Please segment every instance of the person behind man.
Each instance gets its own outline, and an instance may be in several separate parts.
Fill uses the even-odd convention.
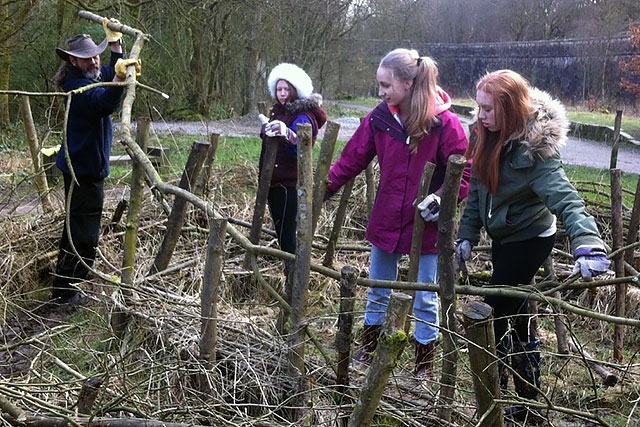
[[[261,137],[263,142],[259,166],[262,173],[263,167],[266,137],[278,137],[277,152],[268,197],[268,204],[281,250],[295,254],[296,243],[297,187],[297,127],[301,124],[310,124],[312,128],[312,142],[315,143],[319,129],[324,125],[327,119],[326,114],[322,107],[322,95],[313,92],[312,81],[305,71],[296,65],[288,63],[282,63],[273,68],[267,79],[267,84],[271,95],[275,100],[266,123],[262,126]]]
[[[367,167],[374,157],[378,157],[380,177],[376,198],[366,230],[366,238],[372,243],[369,278],[384,280],[397,280],[398,263],[403,255],[410,253],[414,220],[415,204],[425,164],[430,162],[436,165],[427,198],[417,204],[425,221],[418,275],[418,282],[436,282],[438,258],[436,248],[439,205],[448,159],[452,154],[463,155],[469,144],[465,132],[457,116],[449,110],[451,103],[448,94],[437,85],[438,68],[430,57],[420,56],[416,50],[397,49],[388,53],[381,61],[377,70],[379,94],[383,101],[366,116],[330,170],[325,200]],[[438,335],[439,307],[437,293],[429,291],[416,291],[413,310],[416,318],[415,335],[415,375],[422,387],[430,387]],[[384,288],[369,288],[361,340],[361,348],[354,361],[356,365],[369,364],[379,336],[392,290]],[[460,201],[466,197],[470,172],[468,166],[464,172],[459,193]]]
[[[501,70],[485,74],[476,85],[478,110],[475,137],[469,147],[469,157],[473,158],[471,184],[468,199],[459,225],[456,254],[460,263],[470,260],[472,247],[479,242],[481,228],[485,229],[491,239],[492,273],[490,285],[528,285],[543,262],[551,253],[556,237],[556,214],[560,218],[569,237],[576,262],[573,273],[589,278],[605,272],[609,265],[604,245],[594,219],[587,214],[585,204],[566,176],[562,166],[559,150],[566,142],[569,123],[564,107],[547,93],[531,87],[525,78],[512,70]],[[495,337],[497,342],[501,388],[506,389],[509,377],[508,362],[518,375],[513,376],[516,394],[527,399],[537,399],[540,387],[540,357],[539,342],[531,325],[527,299],[499,296],[487,296],[484,301],[493,308]],[[521,420],[531,415],[534,421],[540,418],[537,412],[529,412],[522,406],[506,408],[506,414]]]
[[[66,144],[62,144],[56,160],[56,165],[63,173],[66,204],[70,207],[63,227],[55,273],[52,282],[52,302],[74,305],[81,304],[83,299],[73,285],[87,278],[94,261],[99,238],[104,196],[104,179],[109,175],[109,159],[112,145],[113,133],[111,114],[119,107],[124,90],[122,86],[102,86],[80,92],[71,98],[66,134]],[[108,29],[106,19],[103,25],[107,37],[97,46],[88,34],[79,34],[67,41],[68,49],[56,48],[56,54],[65,61],[59,68],[54,78],[56,88],[65,92],[76,90],[95,83],[111,81],[125,81],[126,67],[133,64],[139,73],[139,61],[132,59],[122,60],[121,33]],[[111,52],[110,66],[101,66],[100,55],[109,44]],[[77,182],[73,182],[71,167]],[[81,257],[83,262],[77,257],[76,252]]]

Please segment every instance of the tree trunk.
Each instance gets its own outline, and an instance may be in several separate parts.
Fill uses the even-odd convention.
[[[350,266],[344,266],[341,271],[342,278],[340,282],[340,309],[338,319],[338,331],[335,338],[335,348],[338,353],[337,361],[338,365],[337,371],[338,397],[340,401],[345,388],[349,383],[348,370],[351,358],[351,354],[350,350],[351,346],[355,299],[355,293],[357,277],[357,270]]]
[[[211,370],[211,363],[216,357],[216,346],[218,338],[217,321],[218,314],[217,309],[220,279],[224,265],[224,248],[227,225],[227,219],[219,219],[209,218],[209,227],[210,229],[206,257],[201,295],[201,328],[200,351],[200,359],[203,363],[205,370],[200,376],[200,391],[208,394],[210,390],[208,375]]]
[[[145,172],[141,164],[134,159],[133,163],[131,179],[131,186],[125,231],[122,266],[122,276],[121,280],[124,285],[121,290],[125,305],[128,305],[128,301],[131,297],[132,293],[129,287],[134,283],[135,263],[135,256],[137,248],[137,238],[140,219],[140,211],[142,204]],[[151,119],[144,117],[138,119],[138,123],[136,137],[136,142],[143,152],[146,152],[149,139],[149,131],[151,124]],[[121,338],[128,323],[128,317],[126,311],[115,308],[111,316],[110,323],[115,335]]]
[[[40,151],[40,145],[37,133],[33,119],[28,95],[21,95],[21,114],[33,164],[34,172],[34,182],[36,186],[41,204],[44,212],[48,212],[52,211],[52,206],[49,197],[49,189],[45,172],[42,165],[42,155]]]
[[[212,165],[215,160],[216,153],[219,146],[220,135],[215,133],[210,135],[210,146],[200,174],[194,188],[194,194],[206,197],[209,192],[208,186],[210,178]]]
[[[409,256],[409,264],[407,276],[407,281],[412,282],[418,282],[418,277],[423,237],[424,233],[425,223],[418,208],[414,208],[414,221],[412,233],[412,238]],[[424,167],[416,200],[416,204],[423,200],[428,194],[429,189],[432,177],[435,170],[435,163],[427,162]],[[407,319],[404,330],[409,333],[411,325],[411,320]],[[414,300],[415,298],[415,291],[408,291]]]
[[[340,199],[338,208],[335,215],[335,219],[332,228],[323,261],[323,265],[332,268],[336,245],[340,235],[341,229],[345,219],[348,202],[354,185],[354,180],[352,179],[343,186],[342,194]]]
[[[7,47],[1,47],[0,54],[0,90],[9,90],[10,76],[11,55]],[[9,98],[8,94],[0,94],[0,124],[10,124],[9,105]]]

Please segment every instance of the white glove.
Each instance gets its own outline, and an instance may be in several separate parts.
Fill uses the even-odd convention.
[[[265,115],[261,114],[259,114],[259,119],[262,125],[263,125],[267,124],[269,120],[268,119]]]
[[[603,248],[591,246],[583,245],[577,248],[574,254],[576,260],[572,271],[572,275],[580,274],[582,278],[588,280],[607,271],[611,262],[607,258],[605,250]]]
[[[441,198],[434,193],[430,194],[416,206],[420,213],[420,214],[425,221],[430,221],[435,222],[439,219],[440,202]]]
[[[265,134],[270,137],[282,136],[283,137],[293,144],[295,144],[297,140],[297,137],[295,133],[285,125],[285,123],[279,120],[275,120],[266,124],[265,130]]]

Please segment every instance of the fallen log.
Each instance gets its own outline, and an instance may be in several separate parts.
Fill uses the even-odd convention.
[[[618,380],[617,376],[601,364],[595,359],[586,351],[583,349],[579,349],[572,341],[570,344],[570,350],[574,353],[579,354],[588,365],[600,376],[603,381],[603,384],[610,387],[616,385]]]

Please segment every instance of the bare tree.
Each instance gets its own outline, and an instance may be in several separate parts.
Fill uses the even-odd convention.
[[[38,0],[28,0],[21,2],[17,2],[10,0],[0,0],[0,90],[8,90],[10,81],[10,72],[12,60],[12,53],[16,48],[12,42],[15,36],[22,28],[29,18],[32,8],[37,4]],[[0,124],[6,124],[10,122],[9,111],[9,99],[7,94],[0,95]]]

